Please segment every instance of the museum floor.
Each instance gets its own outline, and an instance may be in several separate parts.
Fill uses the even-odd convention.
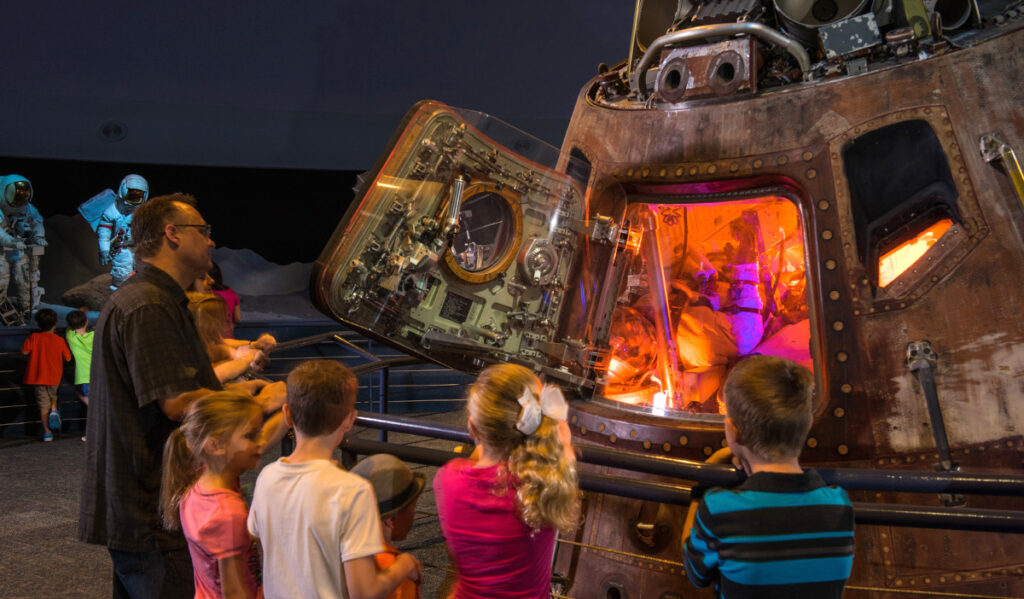
[[[93,599],[110,596],[111,564],[105,548],[76,541],[83,444],[79,434],[69,433],[51,443],[44,444],[34,437],[4,439],[0,444],[0,595],[7,599],[33,599],[41,597]],[[424,598],[444,596],[438,592],[450,584],[450,564],[440,531],[430,482],[436,468],[409,464],[412,469],[426,474],[428,483],[419,501],[415,525],[407,540],[396,544],[400,549],[413,553],[424,567],[421,593]],[[451,449],[456,443],[392,433],[389,439],[392,443],[415,444],[438,449]],[[420,418],[450,423],[464,416],[450,412],[415,416]],[[242,478],[243,490],[251,493],[256,473],[251,471]],[[378,431],[360,428],[354,433],[359,438],[376,439]],[[279,457],[279,447],[264,454],[264,464]]]

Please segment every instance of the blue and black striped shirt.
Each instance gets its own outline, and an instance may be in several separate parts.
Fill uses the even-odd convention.
[[[730,599],[753,597],[764,598],[841,597],[845,583],[851,572],[854,548],[854,518],[853,509],[845,490],[827,485],[815,471],[809,470],[802,474],[756,473],[734,489],[714,488],[705,493],[698,510],[693,528],[685,546],[686,574],[695,585],[703,587],[715,583],[718,596]]]

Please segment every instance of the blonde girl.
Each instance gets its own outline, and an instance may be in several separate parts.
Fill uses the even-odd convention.
[[[173,432],[164,448],[160,505],[164,526],[170,530],[181,529],[187,540],[193,564],[196,598],[244,597],[251,598],[260,596],[258,572],[253,572],[249,566],[259,563],[256,549],[246,527],[248,509],[239,491],[239,476],[245,470],[259,467],[264,445],[280,440],[286,430],[280,411],[264,422],[260,404],[252,396],[232,391],[223,391],[208,394],[191,405],[180,428]]]
[[[212,293],[188,292],[189,308],[200,338],[204,345],[216,375],[222,383],[235,380],[250,372],[261,370],[267,360],[263,352],[277,344],[273,337],[267,334],[262,335],[254,342],[226,338],[222,337],[227,310],[227,306],[223,298]]]
[[[455,599],[522,597],[549,598],[552,557],[556,531],[568,532],[576,527],[579,516],[578,480],[565,421],[567,406],[558,387],[544,386],[529,369],[504,363],[484,369],[470,389],[468,399],[469,431],[478,448],[470,459],[455,459],[441,468],[433,479],[440,523],[459,576],[451,597]]]

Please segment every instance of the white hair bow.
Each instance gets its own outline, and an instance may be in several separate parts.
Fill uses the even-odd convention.
[[[527,385],[517,402],[521,405],[520,415],[516,423],[516,428],[525,435],[531,435],[538,429],[544,415],[559,421],[565,421],[568,413],[568,406],[559,387],[552,385],[545,385],[541,391],[539,400],[531,388]]]

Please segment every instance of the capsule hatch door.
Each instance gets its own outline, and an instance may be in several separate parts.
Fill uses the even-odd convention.
[[[404,352],[466,372],[475,372],[496,361],[520,363],[576,386],[593,386],[586,378],[587,347],[566,336],[561,317],[586,226],[585,199],[578,184],[555,168],[569,160],[552,147],[489,116],[425,100],[411,109],[386,150],[371,181],[361,190],[315,266],[312,286],[316,307],[344,324]]]

